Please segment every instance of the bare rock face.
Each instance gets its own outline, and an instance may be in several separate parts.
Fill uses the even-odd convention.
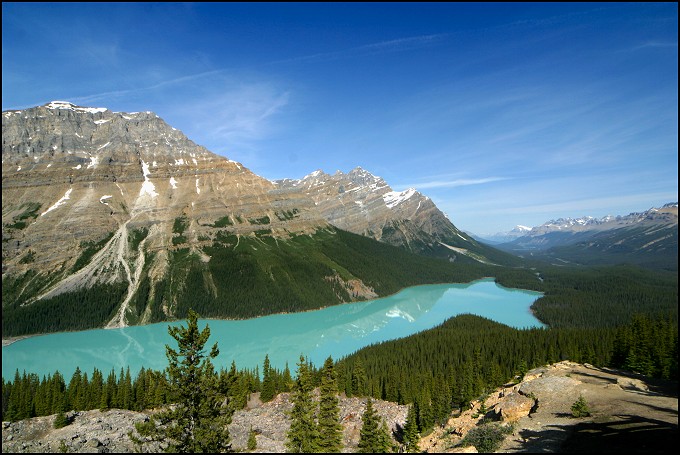
[[[478,246],[474,240],[455,227],[445,214],[441,212],[431,200],[413,188],[399,192],[395,191],[382,179],[361,168],[357,167],[346,174],[340,171],[330,175],[318,170],[299,180],[286,179],[277,181],[277,185],[284,191],[301,194],[313,200],[316,208],[328,222],[342,229],[369,237],[419,253],[447,252],[451,258],[455,258],[456,254],[466,254],[469,248]]]
[[[199,254],[201,245],[210,245],[219,233],[241,236],[263,231],[282,239],[291,234],[311,233],[328,225],[314,210],[312,201],[277,191],[273,183],[254,174],[239,163],[221,157],[192,142],[153,113],[120,113],[101,108],[80,107],[66,102],[53,102],[28,110],[3,112],[2,182],[3,244],[3,276],[22,276],[29,271],[42,278],[32,282],[32,293],[41,299],[101,283],[128,282],[130,297],[139,283],[141,270],[147,266],[156,278],[168,272],[167,251],[188,247]],[[85,267],[76,262],[89,248],[98,251]],[[123,310],[120,317],[109,326],[125,325]],[[153,265],[144,262],[153,253]]]
[[[524,395],[515,392],[511,392],[500,401],[495,408],[495,412],[499,419],[498,420],[512,422],[520,419],[521,417],[528,416],[535,403],[535,400]]]
[[[147,413],[121,410],[100,411],[93,410],[69,413],[72,423],[60,429],[53,429],[54,416],[39,417],[15,422],[3,422],[2,433],[3,452],[43,453],[64,451],[84,453],[105,453],[160,452],[167,447],[164,443],[148,442],[136,447],[127,434],[131,432],[138,437],[134,425],[149,420]],[[235,412],[228,427],[232,446],[235,451],[246,451],[250,428],[256,433],[256,453],[285,453],[286,434],[290,426],[290,412],[294,406],[289,393],[282,393],[269,402]],[[366,398],[344,398],[339,399],[340,418],[343,429],[343,451],[356,452],[366,403]],[[394,432],[405,424],[408,406],[380,400],[373,400],[373,406],[377,415],[386,422],[388,427]]]
[[[32,267],[55,268],[70,258],[64,254],[77,252],[82,241],[97,241],[122,228],[155,228],[147,242],[150,248],[162,248],[171,244],[173,221],[184,215],[191,220],[191,241],[210,234],[206,227],[221,219],[230,224],[234,232],[248,233],[262,228],[262,224],[253,225],[246,220],[269,218],[272,230],[279,233],[303,231],[326,223],[315,215],[281,221],[275,214],[286,211],[302,212],[311,205],[308,201],[291,199],[284,194],[274,192],[275,184],[254,174],[240,164],[216,155],[197,145],[152,113],[119,113],[100,108],[82,108],[66,102],[53,102],[43,106],[16,112],[3,112],[3,239],[12,239],[3,243],[3,269],[19,266],[30,250]]]
[[[331,176],[318,171],[302,179],[272,182],[251,172],[239,163],[217,155],[196,144],[151,112],[121,113],[102,108],[81,107],[65,101],[56,101],[27,110],[3,112],[2,175],[2,270],[17,297],[2,304],[27,305],[67,293],[117,283],[128,288],[116,314],[106,327],[127,326],[128,305],[148,277],[150,290],[171,272],[173,251],[187,250],[205,263],[211,260],[204,250],[225,237],[235,240],[229,244],[235,249],[243,236],[258,242],[263,237],[277,241],[336,227],[422,253],[442,252],[452,260],[480,245],[459,231],[429,199],[413,189],[395,193],[384,180],[360,168]],[[359,279],[340,282],[353,298],[371,298],[377,295]],[[133,323],[150,321],[148,307]],[[172,303],[163,303],[163,314],[172,317]],[[206,286],[215,288],[206,276]]]

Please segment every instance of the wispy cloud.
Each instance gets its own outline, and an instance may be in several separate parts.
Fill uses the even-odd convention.
[[[86,105],[90,103],[116,98],[141,94],[145,92],[149,92],[177,85],[194,81],[205,77],[217,75],[224,72],[223,70],[215,70],[213,71],[203,72],[164,80],[151,85],[127,89],[110,91],[76,97],[69,100],[75,103],[80,103]]]
[[[415,49],[435,44],[447,38],[450,34],[432,34],[428,35],[423,35],[406,37],[372,43],[341,50],[313,54],[275,61],[271,63],[291,63],[295,62],[328,61],[370,55],[380,53],[397,52]]]
[[[407,37],[401,38],[374,43],[361,46],[353,49],[360,50],[393,51],[403,50],[430,45],[440,41],[449,36],[450,35],[445,33],[443,34],[435,34]]]
[[[504,177],[487,177],[485,178],[457,179],[449,180],[434,180],[417,183],[413,183],[405,185],[398,185],[403,188],[413,187],[419,189],[445,188],[449,188],[474,185],[478,185],[500,181],[507,180],[510,178]]]
[[[635,51],[643,49],[654,48],[678,48],[678,42],[669,42],[653,41],[649,41],[644,43],[637,45],[631,48],[630,51]]]
[[[200,89],[187,90],[192,93],[192,97],[183,97],[181,103],[169,104],[165,106],[164,118],[170,123],[176,125],[190,138],[214,152],[245,163],[251,168],[260,166],[263,162],[260,142],[267,139],[281,128],[281,123],[275,120],[291,101],[291,92],[270,81],[253,81],[247,82],[219,75],[206,81],[201,80]]]

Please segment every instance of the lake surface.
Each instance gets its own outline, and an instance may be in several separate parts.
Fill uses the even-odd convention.
[[[267,353],[273,367],[283,369],[287,361],[293,375],[301,353],[306,356],[319,368],[330,354],[336,360],[370,344],[404,337],[433,327],[458,314],[473,313],[516,328],[544,326],[531,313],[528,307],[543,294],[537,292],[503,288],[489,278],[466,284],[423,285],[405,289],[394,295],[370,301],[338,305],[310,312],[274,315],[246,320],[198,320],[201,331],[208,324],[212,333],[206,345],[207,352],[216,341],[221,353],[213,362],[218,371],[221,365],[228,370],[233,359],[238,369],[261,366]],[[177,344],[167,331],[168,322],[149,325],[106,330],[102,329],[44,335],[25,339],[2,348],[2,375],[7,380],[13,380],[16,369],[43,376],[59,370],[68,382],[77,366],[90,377],[95,366],[106,376],[114,368],[117,374],[121,368],[129,367],[133,379],[141,367],[163,370],[167,365],[165,345],[177,350]],[[186,321],[177,321],[169,324],[186,326]]]

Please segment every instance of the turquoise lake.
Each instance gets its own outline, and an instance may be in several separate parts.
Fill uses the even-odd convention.
[[[320,367],[328,356],[338,359],[368,345],[407,336],[431,328],[456,315],[467,313],[479,315],[516,328],[539,327],[544,326],[531,314],[529,306],[543,294],[537,292],[503,288],[490,279],[484,279],[465,284],[425,285],[407,288],[391,296],[370,301],[339,305],[302,313],[280,314],[245,320],[198,320],[202,330],[207,322],[212,332],[205,349],[217,342],[221,353],[214,362],[216,369],[229,367],[233,359],[238,369],[261,366],[267,353],[273,366],[283,369],[287,361],[292,374],[302,353]],[[129,368],[134,379],[141,367],[163,370],[167,366],[165,344],[176,350],[177,344],[167,333],[168,322],[149,325],[107,330],[103,329],[53,334],[31,337],[2,348],[2,376],[12,381],[16,369],[44,376],[58,370],[69,380],[78,365],[89,377],[96,366],[105,376],[114,368],[117,374],[121,367]],[[186,321],[176,321],[171,325],[186,325]]]

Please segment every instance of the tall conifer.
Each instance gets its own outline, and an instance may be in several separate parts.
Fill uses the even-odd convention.
[[[210,359],[215,358],[219,353],[216,343],[207,356],[203,348],[211,333],[208,325],[203,331],[199,331],[197,322],[198,316],[193,310],[189,310],[187,328],[168,326],[168,333],[177,341],[179,350],[175,351],[166,344],[166,355],[169,361],[168,374],[171,397],[175,404],[154,417],[164,426],[156,426],[152,420],[150,425],[141,425],[136,428],[144,436],[150,436],[156,440],[164,440],[170,444],[167,450],[178,452],[219,452],[230,449],[230,438],[227,426],[232,416],[227,407],[222,407],[223,397],[219,394],[218,379]]]
[[[410,406],[408,412],[407,417],[403,432],[403,442],[405,451],[411,453],[419,452],[419,436],[417,426],[417,418],[415,406]]]
[[[267,402],[273,399],[276,393],[274,380],[273,373],[271,367],[269,358],[267,353],[265,356],[263,367],[263,378],[261,388],[260,398],[262,402]]]
[[[297,377],[294,389],[294,395],[293,399],[294,405],[291,415],[292,422],[288,432],[286,446],[289,452],[300,453],[309,453],[317,451],[318,436],[318,432],[316,423],[314,419],[314,404],[311,393],[313,388],[311,374],[305,359],[302,355],[298,364]]]
[[[378,418],[373,409],[371,397],[368,397],[366,404],[366,408],[362,418],[363,424],[360,433],[360,437],[358,445],[358,452],[363,453],[376,453],[380,452],[379,447],[380,438],[379,433],[379,425]]]
[[[332,358],[329,356],[325,362],[321,374],[319,413],[318,421],[319,439],[318,449],[322,452],[328,453],[333,452],[340,452],[342,445],[342,427],[339,421],[338,391]]]

